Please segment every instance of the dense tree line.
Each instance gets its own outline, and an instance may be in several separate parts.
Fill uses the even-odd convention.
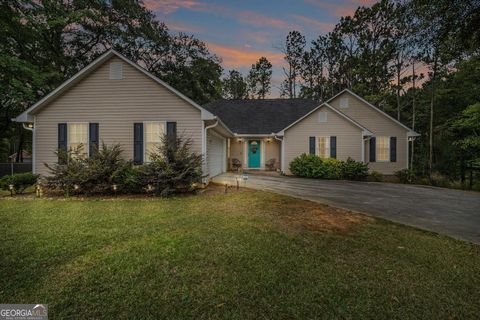
[[[370,7],[359,7],[352,16],[342,17],[332,31],[307,43],[306,38],[298,31],[290,31],[280,49],[284,54],[285,65],[283,69],[285,77],[280,89],[284,98],[308,98],[322,102],[345,88],[351,89],[381,109],[420,133],[421,137],[411,144],[411,166],[418,175],[431,177],[437,171],[454,179],[465,180],[466,166],[480,162],[480,139],[478,107],[480,100],[480,2],[471,0],[439,0],[435,1],[423,0],[397,1],[383,0]]]

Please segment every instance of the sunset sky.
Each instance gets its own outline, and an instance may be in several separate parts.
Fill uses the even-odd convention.
[[[278,88],[283,78],[281,69],[283,62],[283,56],[278,48],[283,42],[288,32],[292,30],[298,30],[307,37],[307,42],[315,39],[318,35],[328,33],[342,16],[352,14],[358,6],[370,6],[375,0],[271,0],[241,0],[237,1],[229,0],[144,0],[145,5],[156,13],[159,20],[166,23],[173,32],[183,32],[194,35],[207,43],[211,51],[223,59],[223,66],[226,71],[233,68],[246,74],[252,64],[262,56],[266,56],[274,66],[274,70],[272,78],[272,96],[278,96]]]

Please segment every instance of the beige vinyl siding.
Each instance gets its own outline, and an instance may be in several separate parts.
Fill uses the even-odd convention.
[[[265,151],[265,164],[268,160],[272,159],[275,159],[275,169],[280,168],[281,154],[281,142],[273,138],[269,138],[272,140],[268,143],[266,138],[265,141],[264,145],[266,150]]]
[[[243,166],[243,161],[244,157],[243,152],[244,144],[243,146],[243,141],[239,141],[239,139],[235,138],[231,139],[230,138],[230,142],[229,155],[227,155],[229,158],[229,165],[231,169],[232,160],[235,159],[239,160],[242,164]]]
[[[376,136],[380,136],[397,137],[397,157],[396,162],[370,162],[368,167],[371,169],[386,174],[392,174],[396,171],[407,167],[407,130],[401,126],[366,104],[346,91],[328,103],[332,106],[358,122],[364,126]],[[340,102],[342,98],[348,98],[349,108],[340,108]],[[365,161],[369,162],[369,144],[367,143],[365,151]]]
[[[337,113],[326,107],[322,107],[317,110],[290,128],[286,130],[284,134],[285,148],[284,156],[285,158],[285,168],[286,174],[291,174],[289,167],[290,162],[296,157],[304,153],[309,153],[309,137],[314,136],[336,136],[337,155],[337,159],[341,160],[345,160],[349,157],[360,162],[362,158],[362,129],[361,129]],[[327,112],[327,122],[319,122],[319,112]]]
[[[37,173],[43,174],[47,173],[44,163],[55,163],[57,159],[53,152],[57,149],[58,137],[58,123],[79,122],[90,122],[99,123],[99,139],[107,144],[121,143],[124,151],[124,158],[133,159],[133,126],[134,122],[155,121],[177,121],[177,133],[193,139],[192,151],[200,153],[202,141],[202,123],[200,111],[170,91],[120,59],[113,57],[62,95],[40,110],[36,116],[35,128],[36,158],[35,166]],[[110,80],[109,62],[119,62],[123,64],[123,80]]]

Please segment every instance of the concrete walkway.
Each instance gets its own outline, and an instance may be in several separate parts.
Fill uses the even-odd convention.
[[[264,190],[306,199],[338,207],[360,212],[423,229],[445,234],[450,236],[480,244],[480,193],[442,188],[387,183],[320,180],[259,174],[249,174],[245,185],[242,181],[241,185],[250,188]],[[218,183],[235,185],[236,174],[226,173],[214,178],[213,181]]]

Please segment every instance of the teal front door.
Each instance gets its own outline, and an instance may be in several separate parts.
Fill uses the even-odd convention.
[[[260,168],[261,157],[260,148],[260,141],[256,140],[251,140],[249,141],[248,150],[248,167],[251,168]]]

